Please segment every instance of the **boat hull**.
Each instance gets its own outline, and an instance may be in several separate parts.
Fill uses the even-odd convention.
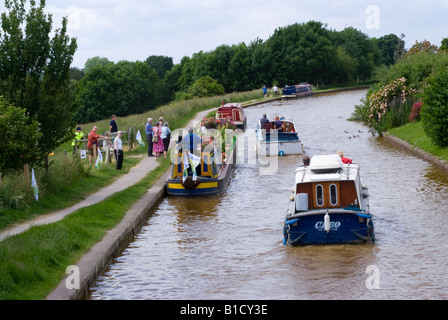
[[[219,194],[224,191],[230,179],[236,163],[237,155],[236,146],[232,152],[229,159],[227,159],[226,163],[223,167],[218,177],[215,178],[198,176],[195,183],[190,175],[184,183],[183,177],[169,178],[166,181],[166,191],[168,195],[175,196],[183,196],[187,197]]]
[[[296,155],[300,155],[304,153],[304,149],[303,145],[300,141],[296,141],[276,142],[279,148],[272,146],[273,142],[266,142],[262,141],[258,143],[258,152],[263,155],[270,156],[274,153],[277,153],[277,155],[282,156]]]
[[[273,155],[285,156],[292,155],[300,155],[304,153],[304,147],[299,137],[298,133],[294,132],[289,133],[277,132],[273,135],[272,133],[268,132],[257,131],[258,139],[257,150],[260,155],[270,156]]]
[[[286,216],[284,228],[284,245],[288,244],[293,246],[308,245],[331,244],[353,244],[358,243],[362,244],[375,241],[374,231],[372,217],[363,213],[354,211],[341,211],[328,214],[329,219],[326,224],[326,219],[327,213],[322,212],[318,213],[307,213],[291,216]]]

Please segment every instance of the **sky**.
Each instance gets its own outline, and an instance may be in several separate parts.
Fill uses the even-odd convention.
[[[448,0],[411,0],[407,1],[381,0],[376,1],[352,0],[275,0],[128,0],[46,0],[46,12],[53,15],[54,29],[60,27],[63,16],[67,17],[69,22],[68,36],[77,38],[78,48],[74,58],[73,67],[83,68],[87,59],[98,56],[117,62],[122,60],[135,61],[143,61],[151,55],[171,56],[176,65],[185,56],[191,57],[194,53],[211,51],[221,45],[248,44],[258,38],[266,41],[276,29],[296,23],[304,23],[313,20],[327,24],[327,28],[340,31],[347,27],[353,27],[373,38],[390,34],[405,35],[406,47],[409,48],[417,41],[427,40],[439,47],[443,38],[448,38]],[[4,1],[0,1],[0,11],[5,12]]]

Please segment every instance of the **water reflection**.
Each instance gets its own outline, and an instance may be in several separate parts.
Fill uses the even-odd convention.
[[[159,206],[142,231],[91,290],[91,299],[227,299],[448,299],[445,289],[448,284],[448,246],[445,240],[448,235],[448,225],[444,223],[448,206],[448,175],[437,168],[370,134],[364,124],[347,121],[356,105],[365,96],[365,90],[345,93],[262,105],[247,109],[249,128],[254,129],[263,114],[285,116],[295,121],[308,155],[333,153],[340,149],[361,166],[361,175],[371,194],[371,207],[374,215],[377,243],[373,245],[316,246],[292,248],[283,246],[282,227],[294,179],[294,170],[301,162],[301,157],[287,157],[279,159],[278,173],[274,176],[262,176],[258,166],[243,161],[238,164],[226,191],[219,196],[196,199],[168,197]],[[380,273],[380,290],[369,290],[365,284],[369,276],[366,271],[369,266],[376,266]]]

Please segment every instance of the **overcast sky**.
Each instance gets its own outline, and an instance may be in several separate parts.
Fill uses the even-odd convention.
[[[59,27],[63,16],[67,16],[69,20],[69,36],[77,38],[78,47],[73,66],[83,68],[87,59],[96,56],[105,57],[114,62],[144,60],[151,55],[160,55],[172,57],[175,63],[179,63],[182,58],[200,51],[210,51],[223,44],[231,45],[243,42],[248,44],[257,38],[264,40],[268,39],[278,27],[315,20],[328,24],[328,28],[339,31],[351,26],[365,33],[370,37],[379,37],[392,33],[398,35],[404,34],[407,48],[411,47],[416,41],[428,40],[439,47],[442,39],[448,37],[448,0],[411,0],[407,1],[381,0],[376,1],[350,0],[310,0],[306,1],[294,0],[118,0],[46,0],[46,11],[53,14],[54,27]],[[0,0],[1,11],[5,11],[4,2]]]

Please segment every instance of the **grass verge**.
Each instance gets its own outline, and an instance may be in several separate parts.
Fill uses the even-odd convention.
[[[431,140],[426,135],[424,131],[423,126],[421,122],[416,122],[414,123],[410,123],[406,125],[392,129],[388,132],[392,135],[402,140],[407,142],[416,147],[444,160],[448,162],[448,147],[439,147],[433,144]]]
[[[38,202],[34,201],[30,201],[25,204],[17,208],[10,208],[6,207],[0,208],[0,231],[8,228],[17,223],[28,221],[38,216],[61,210],[70,207],[83,200],[88,196],[107,186],[120,177],[129,172],[131,168],[137,165],[143,158],[130,157],[126,152],[123,170],[119,171],[115,169],[115,163],[108,165],[104,165],[99,169],[91,169],[93,172],[86,177],[78,179],[75,183],[66,183],[58,187],[58,190],[49,195],[41,194]],[[10,190],[8,192],[18,194],[20,190],[15,190],[5,185],[3,187]],[[23,177],[19,175],[15,180],[23,181]],[[40,184],[40,191],[46,190]],[[23,189],[25,186],[19,186],[18,189]]]
[[[114,228],[122,219],[131,207],[147,193],[149,187],[155,182],[171,167],[170,159],[159,159],[159,166],[135,185],[123,191],[118,193],[99,203],[89,207],[81,209],[59,222],[50,225],[35,227],[24,233],[7,239],[0,243],[0,300],[44,300],[64,277],[67,266],[76,264],[79,259],[104,237],[108,231]]]

